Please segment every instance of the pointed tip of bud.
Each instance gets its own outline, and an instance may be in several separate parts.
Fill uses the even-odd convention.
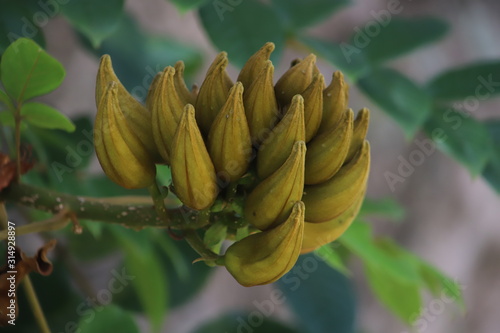
[[[368,108],[367,108],[363,108],[357,112],[356,120],[363,121],[369,122],[370,112]]]
[[[268,59],[270,55],[275,49],[275,44],[272,42],[268,42],[264,44],[264,46],[257,52],[261,52],[266,55],[266,56]]]
[[[179,72],[184,72],[185,68],[185,65],[183,61],[181,60],[180,60],[176,62],[174,66],[175,70]]]
[[[292,215],[294,215],[299,218],[304,217],[305,213],[305,205],[303,201],[298,201],[294,203],[292,210]]]
[[[172,76],[172,77],[174,76],[176,72],[175,68],[171,66],[166,66],[168,67],[165,67],[163,71],[163,75],[168,76]]]
[[[295,142],[292,148],[292,151],[297,153],[299,154],[303,154],[305,155],[307,148],[305,141],[300,140]]]
[[[292,99],[290,107],[291,108],[297,107],[302,108],[304,107],[304,99],[302,95],[298,94],[297,94],[293,96]]]
[[[234,94],[241,95],[242,95],[244,91],[244,87],[242,83],[243,82],[237,81],[233,86],[230,91],[229,93],[230,95],[234,93]]]

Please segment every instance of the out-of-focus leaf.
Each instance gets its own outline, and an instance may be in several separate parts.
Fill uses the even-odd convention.
[[[376,14],[376,18],[367,23],[364,27],[356,31],[351,40],[351,46],[356,48],[362,52],[366,60],[373,66],[379,65],[393,58],[400,56],[424,45],[435,41],[444,36],[448,29],[448,25],[443,21],[439,19],[429,17],[425,17],[410,19],[407,18],[403,19],[392,16],[388,11],[383,12],[381,11]]]
[[[488,130],[492,137],[494,150],[490,160],[487,164],[483,172],[483,176],[500,195],[500,122],[499,118],[494,120],[486,121],[484,124]]]
[[[354,333],[354,327],[356,310],[354,290],[348,278],[341,273],[333,269],[316,257],[311,254],[300,256],[294,268],[282,278],[276,282],[284,301],[284,297],[292,310],[297,321],[301,327],[301,332],[314,333],[330,332],[341,333]]]
[[[193,333],[211,333],[234,332],[254,332],[255,327],[259,333],[298,333],[298,332],[281,324],[263,316],[261,321],[260,317],[255,316],[253,313],[241,313],[227,314],[222,317],[204,324],[196,329]],[[252,318],[257,318],[259,324],[255,326],[255,319]]]
[[[359,214],[361,216],[368,216],[375,215],[383,217],[395,221],[399,221],[403,219],[405,215],[405,211],[403,207],[397,203],[394,199],[390,198],[376,199],[365,198]]]
[[[452,69],[441,73],[435,77],[428,83],[427,88],[434,98],[445,101],[462,100],[466,101],[470,98],[477,102],[488,99],[496,95],[500,94],[500,61],[486,61],[482,62],[474,63],[461,67]]]
[[[370,286],[381,302],[395,314],[406,323],[409,324],[417,318],[421,310],[421,298],[419,290],[419,286],[417,282],[402,281],[389,274],[384,268],[374,263],[371,264],[365,261],[365,272]]]
[[[11,111],[13,111],[14,108],[10,99],[8,95],[2,90],[0,90],[0,110],[4,110],[5,109]]]
[[[45,46],[45,41],[42,29],[33,21],[35,13],[39,13],[37,18],[43,20],[37,23],[45,23],[58,13],[59,6],[55,7],[48,6],[46,11],[42,12],[36,1],[28,0],[19,0],[15,1],[2,1],[2,9],[0,12],[0,55],[4,52],[9,45],[17,39],[23,37],[30,38],[43,47]]]
[[[240,67],[244,65],[248,58],[252,55],[267,42],[274,42],[276,47],[270,58],[275,62],[279,59],[284,47],[285,39],[285,32],[279,16],[267,5],[259,1],[241,1],[232,5],[228,2],[217,0],[207,4],[199,9],[199,13],[202,23],[208,35],[217,48],[228,52],[230,62]]]
[[[27,100],[31,98],[45,94],[57,88],[63,80],[65,75],[65,70],[59,62],[48,54],[38,45],[32,40],[25,38],[20,38],[10,45],[5,51],[1,59],[0,68],[0,78],[5,89],[11,98],[19,102]]]
[[[105,40],[97,50],[91,49],[98,55],[109,54],[112,60],[114,70],[121,81],[130,92],[139,99],[144,100],[150,85],[155,75],[169,65],[173,65],[179,60],[183,60],[186,67],[184,75],[188,77],[194,73],[202,63],[202,57],[198,50],[192,47],[161,36],[150,35],[140,30],[136,23],[129,16],[124,16],[119,26],[113,34],[109,38]]]
[[[45,104],[37,102],[27,102],[22,105],[21,112],[22,118],[32,125],[42,128],[49,129],[60,129],[69,132],[73,132],[76,128],[72,121],[67,117],[59,111]]]
[[[408,137],[412,137],[415,133],[427,119],[431,112],[431,103],[429,95],[414,82],[396,70],[385,68],[372,71],[357,82],[363,92],[369,96],[382,110],[390,115],[403,129]]]
[[[4,112],[0,112],[0,125],[5,126],[15,127],[15,121],[14,116],[11,112],[3,111]]]
[[[70,0],[61,8],[64,15],[74,27],[88,37],[94,47],[98,47],[102,41],[111,35],[117,28],[123,16],[123,10],[124,0],[109,0],[105,1],[97,0]]]
[[[179,11],[184,12],[195,9],[208,2],[208,0],[170,0],[176,7]]]
[[[371,225],[360,221],[355,221],[345,233],[340,237],[339,242],[360,258],[365,263],[372,265],[374,269],[380,269],[385,271],[387,275],[391,275],[395,279],[407,284],[412,283],[417,283],[419,279],[418,273],[414,265],[401,255],[391,255],[382,249],[374,243]]]
[[[91,321],[86,318],[82,318],[79,323],[78,328],[78,333],[107,333],[111,332],[130,333],[139,333],[140,331],[131,314],[114,305],[108,305],[98,311],[95,314]]]
[[[370,70],[370,66],[364,58],[362,53],[351,52],[348,46],[344,43],[339,44],[337,43],[326,41],[306,36],[300,36],[299,40],[311,49],[311,51],[325,59],[337,67],[348,77],[355,82],[360,76],[365,75]]]
[[[493,146],[492,137],[484,125],[473,118],[470,114],[466,114],[451,108],[443,109],[435,108],[429,120],[425,123],[424,128],[427,133],[434,141],[439,149],[453,157],[466,167],[470,171],[472,175],[477,175],[481,173],[492,156]]]
[[[272,0],[272,5],[275,10],[284,20],[290,31],[294,31],[317,23],[330,16],[336,11],[350,3],[350,0],[336,0],[338,1],[322,0]]]
[[[125,251],[125,266],[129,274],[134,277],[131,282],[135,289],[142,306],[151,323],[152,331],[159,333],[167,310],[167,298],[168,300],[167,287],[168,283],[167,276],[153,247],[149,240],[148,231],[137,232],[124,229],[115,234],[121,244],[121,248]]]
[[[350,270],[346,266],[344,261],[341,255],[333,248],[332,244],[327,244],[314,251],[316,252],[314,253],[321,258],[330,266],[340,272],[346,275],[350,275]]]

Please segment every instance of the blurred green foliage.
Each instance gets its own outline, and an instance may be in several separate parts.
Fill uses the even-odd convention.
[[[278,63],[288,44],[309,49],[345,73],[347,78],[399,125],[409,140],[422,131],[434,140],[436,147],[462,164],[474,175],[482,175],[500,194],[500,118],[480,121],[474,117],[474,110],[460,109],[468,100],[480,102],[494,97],[500,93],[500,60],[491,60],[448,69],[423,85],[390,66],[390,61],[442,39],[450,28],[444,21],[433,17],[403,18],[389,15],[355,28],[350,39],[345,42],[318,39],[310,36],[307,29],[349,5],[351,1],[305,0],[238,1],[170,0],[181,12],[196,10],[204,29],[216,48],[227,51],[232,62],[241,67],[248,57],[269,40],[277,45],[271,59]],[[78,329],[82,332],[138,332],[135,317],[139,313],[148,317],[152,331],[159,332],[170,309],[184,304],[198,294],[213,270],[201,264],[190,264],[196,255],[185,243],[173,241],[163,230],[132,231],[102,223],[83,221],[84,233],[76,236],[69,230],[55,232],[54,236],[63,239],[63,247],[69,253],[55,264],[55,271],[49,278],[34,277],[34,282],[52,329],[59,332]],[[124,10],[124,1],[72,1],[67,4],[22,0],[0,4],[0,77],[4,90],[0,90],[0,119],[6,139],[12,126],[15,104],[49,92],[58,87],[65,75],[62,65],[43,50],[45,40],[41,28],[56,15],[62,15],[80,36],[81,43],[97,56],[110,53],[117,74],[128,89],[139,99],[144,99],[153,76],[165,66],[184,60],[188,79],[199,69],[203,58],[197,47],[165,36],[155,36],[142,29]],[[370,286],[380,302],[410,326],[422,309],[422,291],[427,290],[435,297],[449,296],[463,307],[460,284],[390,240],[375,236],[366,219],[372,216],[398,221],[404,217],[404,210],[391,199],[376,201],[367,199],[358,219],[340,240],[316,251],[314,255],[302,256],[293,270],[275,285],[283,302],[287,302],[302,332],[355,332],[356,296],[348,278],[347,262],[353,255],[361,259]],[[21,111],[24,117],[23,138],[33,146],[38,163],[34,171],[23,178],[26,182],[77,195],[102,196],[144,194],[140,191],[125,191],[104,177],[90,174],[87,168],[94,153],[91,140],[92,122],[87,116],[71,120],[50,106],[36,102],[27,102]],[[119,259],[114,272],[125,271],[135,278],[118,293],[113,295],[113,302],[105,307],[94,307],[87,302],[68,263],[75,260],[92,262],[113,255]],[[296,332],[273,321],[269,303],[261,303],[259,325],[252,326],[251,313],[228,314],[197,329],[196,333],[218,333],[247,326],[258,332]],[[15,329],[7,328],[4,332],[34,332],[33,319],[21,291],[19,299],[22,312]],[[41,220],[46,214],[29,210],[30,218]],[[163,170],[162,181],[168,183],[168,170]],[[9,140],[2,149],[13,148]]]

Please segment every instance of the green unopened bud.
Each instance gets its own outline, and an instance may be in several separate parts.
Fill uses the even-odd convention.
[[[270,58],[271,54],[275,48],[274,43],[268,42],[260,49],[256,53],[250,57],[240,72],[237,81],[241,81],[246,90],[249,88],[260,74],[262,70],[266,65],[266,63]]]
[[[160,157],[156,149],[151,129],[151,113],[128,92],[116,75],[113,70],[111,60],[109,55],[102,55],[96,81],[96,104],[98,107],[103,94],[110,82],[115,82],[117,91],[117,95],[120,109],[123,114],[127,119],[127,121],[136,133],[143,145],[155,161],[159,161]]]
[[[360,150],[365,140],[368,130],[370,114],[369,110],[366,108],[362,108],[358,113],[354,122],[352,138],[350,144],[349,150],[345,159],[345,163],[349,162],[354,156],[356,152]]]
[[[155,166],[153,160],[141,141],[138,134],[123,111],[119,99],[120,92],[118,83],[111,81],[106,90],[101,90],[101,99],[99,104],[95,122],[94,137],[94,144],[97,156],[103,170],[109,178],[118,184],[126,188],[143,188],[152,184],[155,178]]]
[[[184,105],[179,97],[174,83],[175,69],[170,66],[165,68],[158,80],[152,93],[151,103],[152,121],[152,130],[156,146],[160,154],[165,162],[169,163],[170,159],[170,155],[173,139],[182,114]]]
[[[311,54],[303,60],[297,63],[285,72],[275,85],[276,98],[281,106],[284,106],[290,103],[294,95],[300,94],[309,86],[313,79],[314,73],[316,72],[315,68],[316,58],[315,54]]]
[[[225,181],[233,182],[238,180],[247,171],[252,152],[252,148],[250,134],[243,104],[243,85],[238,81],[231,89],[227,100],[214,121],[211,128],[208,138],[208,149],[216,170],[218,176]]]
[[[343,74],[339,71],[338,71],[333,74],[331,84],[323,91],[323,116],[319,131],[322,132],[331,130],[336,127],[348,106],[349,88],[348,84],[345,82]]]
[[[233,84],[226,71],[228,63],[227,52],[221,52],[215,59],[208,70],[204,81],[200,87],[195,107],[196,111],[196,116],[200,129],[203,134],[208,134],[213,121],[226,101],[229,91]]]
[[[324,79],[323,75],[319,74],[313,78],[313,80],[306,90],[302,94],[304,101],[304,113],[306,132],[306,142],[309,142],[316,134],[320,126],[323,114],[323,95]]]
[[[260,143],[259,137],[268,129],[274,126],[278,118],[278,106],[276,101],[273,83],[273,78],[274,68],[271,61],[266,61],[265,66],[261,71],[249,88],[245,91],[244,98],[245,111],[247,116],[248,123],[253,143],[256,144]]]
[[[196,99],[196,95],[192,92],[190,92],[186,85],[184,78],[184,74],[185,66],[183,61],[177,61],[174,67],[175,69],[174,81],[177,92],[179,96],[182,101],[183,105],[190,104],[194,104]]]
[[[257,156],[257,174],[262,179],[267,177],[282,166],[290,154],[293,146],[297,141],[304,141],[305,135],[304,112],[304,101],[301,95],[297,95],[293,97],[292,102],[286,114],[281,120],[273,129],[269,136],[260,147]]]

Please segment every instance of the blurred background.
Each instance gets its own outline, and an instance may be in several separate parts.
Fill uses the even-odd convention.
[[[458,73],[454,81],[476,81],[463,83],[475,86],[480,75],[493,81],[493,95],[498,93],[500,82],[500,2],[464,0],[430,1],[393,0],[385,1],[352,0],[338,2],[337,8],[325,10],[323,15],[300,27],[300,34],[289,29],[274,60],[276,78],[284,73],[293,59],[305,57],[310,51],[319,54],[318,66],[328,82],[334,70],[343,70],[351,87],[349,106],[355,110],[367,106],[372,112],[368,137],[372,148],[372,164],[367,196],[375,200],[388,200],[404,209],[404,215],[392,214],[367,218],[377,235],[391,237],[401,246],[434,266],[462,287],[465,311],[456,304],[425,292],[421,303],[422,315],[403,320],[396,315],[371,290],[363,260],[354,255],[347,265],[351,272],[349,277],[355,300],[355,332],[373,333],[438,332],[496,333],[500,324],[500,207],[498,178],[481,175],[487,161],[475,173],[476,146],[467,142],[478,143],[480,151],[484,147],[474,130],[456,131],[453,141],[464,142],[465,148],[444,144],[414,165],[410,173],[391,182],[391,175],[398,175],[398,169],[423,149],[417,144],[428,139],[425,116],[415,115],[415,124],[405,121],[392,106],[408,105],[410,110],[429,108],[434,112],[434,107],[446,100],[457,110],[470,114],[476,124],[484,124],[492,118],[500,119],[500,101],[494,98],[478,101],[470,91],[460,94],[437,92],[431,107],[425,106],[418,96],[397,95],[403,83],[368,81],[355,51],[351,63],[339,59],[343,42],[358,48],[362,54],[379,58],[370,65],[371,70],[378,70],[377,66],[396,70],[418,87],[433,87],[431,82],[446,71],[470,67],[469,72]],[[178,60],[186,61],[188,82],[200,85],[213,57],[235,38],[248,39],[250,50],[260,41],[267,41],[264,25],[279,26],[281,22],[265,22],[268,16],[237,12],[253,1],[205,1],[127,0],[124,4],[124,23],[105,38],[92,40],[71,10],[56,13],[42,27],[46,51],[60,61],[66,70],[66,77],[61,87],[40,99],[74,119],[93,118],[96,114],[94,92],[100,53],[111,53],[118,76],[135,96],[143,99],[154,73]],[[171,300],[160,332],[190,333],[198,329],[202,332],[279,332],[278,328],[265,329],[266,325],[242,326],[238,318],[245,318],[259,307],[280,285],[245,288],[239,286],[224,268],[188,272],[204,277],[191,294],[178,296],[182,301]],[[96,291],[108,281],[111,267],[123,260],[122,251],[106,251],[102,258],[88,260],[77,254],[71,260]],[[301,327],[294,303],[274,304],[271,318],[292,327]],[[237,55],[227,48],[230,61],[236,61],[229,69],[230,76],[235,80],[246,50]],[[366,32],[367,22],[374,22],[373,36],[367,38],[369,46],[356,45],[358,31]],[[307,36],[335,46],[336,54],[311,42],[300,41],[300,36]],[[100,175],[100,167],[92,154],[84,173]],[[222,317],[234,326],[198,327]],[[230,26],[240,19],[242,25],[254,25],[258,38],[248,35],[248,27]],[[333,332],[307,325],[305,329],[298,328],[297,332]],[[109,241],[107,231],[91,241],[90,245]],[[34,250],[40,243],[32,239],[22,239],[22,244]],[[137,319],[145,332],[150,327],[145,316],[138,314]],[[176,289],[176,278],[167,270],[169,290]],[[498,141],[490,142],[492,154],[500,155]],[[416,45],[390,55],[392,49],[412,43]],[[410,21],[410,26],[402,24],[400,32],[391,30],[391,25]],[[390,12],[386,26],[375,18]],[[71,249],[74,235],[67,235],[67,248]],[[310,301],[315,302],[322,294],[310,293]],[[311,1],[307,6],[322,6],[323,1]],[[383,94],[394,96],[396,101],[387,101]],[[236,311],[245,315],[223,317]],[[479,64],[492,64],[485,72]],[[331,316],[327,310],[317,316]],[[263,1],[285,5],[283,1]],[[384,28],[394,34],[384,36]],[[113,297],[121,305],[120,294]],[[380,70],[379,77],[390,77]],[[413,331],[404,321],[414,324]],[[59,297],[54,290],[49,297]],[[401,293],[399,298],[411,297]],[[303,5],[305,1],[291,1]]]

